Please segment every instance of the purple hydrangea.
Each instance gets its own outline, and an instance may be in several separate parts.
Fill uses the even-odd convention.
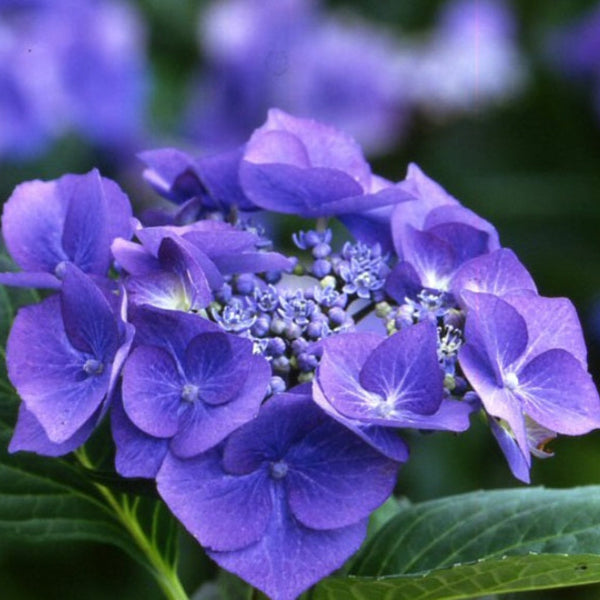
[[[75,267],[67,264],[60,294],[52,296],[38,304],[22,308],[15,319],[7,344],[7,362],[9,378],[24,402],[10,450],[29,450],[52,455],[66,453],[84,441],[107,408],[133,336],[133,327],[121,321],[119,314],[120,309],[84,274]]]
[[[111,244],[116,237],[128,239],[132,236],[131,208],[128,198],[114,182],[101,176],[96,169],[84,175],[66,175],[56,180],[47,182],[33,181],[19,184],[4,206],[2,218],[2,231],[7,250],[22,272],[0,274],[0,284],[17,286],[59,288],[67,265],[75,265],[85,273],[102,278],[106,277],[112,262]]]
[[[154,189],[178,205],[175,214],[154,214],[145,224],[133,219],[126,195],[96,172],[19,185],[5,206],[2,224],[6,245],[21,272],[0,274],[0,283],[51,288],[51,296],[18,312],[7,345],[8,374],[22,401],[10,448],[57,457],[82,445],[110,409],[116,471],[123,477],[153,478],[165,503],[216,562],[276,599],[290,600],[342,565],[364,540],[367,519],[393,491],[397,467],[410,458],[403,434],[409,430],[464,432],[474,411],[487,422],[516,478],[529,482],[532,457],[550,456],[547,444],[559,434],[578,435],[600,426],[600,399],[587,371],[585,343],[574,307],[567,299],[541,297],[530,274],[510,249],[501,247],[496,228],[461,204],[413,164],[404,181],[394,184],[373,174],[358,145],[350,137],[329,126],[274,109],[244,147],[205,158],[193,158],[172,148],[143,153],[147,180]],[[268,225],[291,214],[316,220],[308,229],[291,234],[299,256],[288,257],[275,251],[270,235],[245,212],[270,211]],[[356,239],[339,241],[339,228],[323,221],[336,217]]]
[[[443,375],[438,362],[436,329],[430,322],[424,322],[402,330],[386,339],[371,333],[347,334],[327,339],[322,343],[323,353],[314,383],[313,392],[316,402],[328,413],[385,453],[399,459],[404,452],[398,439],[389,436],[376,428],[403,428],[465,430],[469,427],[469,415],[472,409],[468,404],[444,398]]]
[[[465,334],[467,341],[459,353],[460,365],[479,396],[485,409],[498,424],[493,427],[503,427],[515,441],[518,451],[506,452],[507,440],[502,436],[500,440],[514,474],[525,481],[529,481],[530,452],[538,447],[538,438],[532,433],[541,427],[548,432],[545,438],[551,438],[556,433],[580,435],[600,426],[600,399],[590,375],[586,372],[586,351],[580,326],[574,308],[568,300],[543,298],[531,293],[507,295],[501,298],[489,294],[466,292],[464,296],[468,306]]]
[[[175,455],[185,458],[200,454],[219,443],[233,431],[256,416],[260,405],[266,394],[270,373],[266,360],[252,353],[252,343],[248,340],[222,332],[218,326],[201,317],[170,311],[163,313],[156,310],[141,309],[136,312],[133,321],[137,330],[134,349],[124,365],[122,390],[123,404],[126,414],[133,424],[145,434],[154,438],[170,440],[169,447]]]
[[[169,453],[156,477],[159,493],[174,513],[217,563],[240,576],[276,600],[292,600],[308,587],[340,566],[358,548],[365,536],[367,516],[388,497],[394,486],[397,463],[384,457],[320,410],[306,393],[289,393],[275,396],[262,407],[258,417],[231,435],[223,445],[193,459],[183,460]]]

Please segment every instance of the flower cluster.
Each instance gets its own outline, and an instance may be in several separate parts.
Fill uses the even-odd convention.
[[[399,432],[409,429],[465,432],[475,411],[486,419],[516,478],[528,482],[532,456],[549,456],[546,443],[558,434],[578,435],[600,426],[600,400],[586,366],[586,351],[577,315],[568,299],[541,297],[530,275],[511,250],[502,247],[494,226],[463,206],[413,164],[404,180],[395,184],[373,174],[356,142],[334,128],[273,109],[243,148],[199,159],[171,148],[142,153],[147,181],[176,208],[134,219],[125,193],[97,172],[20,184],[5,205],[2,224],[6,246],[20,271],[0,274],[0,284],[50,289],[41,303],[19,310],[7,344],[8,375],[23,401],[10,447],[56,457],[80,446],[109,412],[116,452],[116,470],[121,476],[155,478],[159,495],[216,562],[276,599],[289,600],[343,564],[364,540],[368,516],[393,493],[398,467],[408,460],[408,447]],[[277,252],[260,218],[266,211],[316,220],[314,228],[293,234],[298,257]],[[339,243],[332,219],[342,222],[354,239]]]

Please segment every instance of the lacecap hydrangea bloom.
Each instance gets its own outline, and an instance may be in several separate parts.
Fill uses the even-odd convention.
[[[2,226],[8,250],[20,270],[0,275],[3,284],[48,288],[45,300],[19,310],[7,344],[8,373],[23,402],[9,451],[30,451],[50,456],[65,454],[85,442],[108,413],[116,451],[115,469],[121,476],[154,479],[163,501],[216,562],[277,600],[290,600],[344,564],[365,539],[368,517],[393,493],[398,469],[410,458],[403,432],[412,430],[465,432],[475,412],[487,422],[515,477],[528,483],[533,457],[549,457],[548,442],[558,435],[580,435],[600,426],[600,399],[586,367],[586,350],[575,309],[568,299],[541,297],[530,274],[510,249],[504,248],[493,225],[465,207],[412,163],[403,181],[392,182],[374,174],[354,139],[330,126],[273,109],[245,145],[214,156],[194,157],[171,147],[142,153],[148,184],[174,204],[172,211],[154,211],[134,220],[125,193],[95,172],[65,176],[56,181],[21,183],[5,205]],[[260,214],[269,211],[271,226],[279,214],[314,219],[314,227],[293,233],[294,257],[276,249]],[[342,221],[350,235],[343,241],[328,227],[333,220]]]

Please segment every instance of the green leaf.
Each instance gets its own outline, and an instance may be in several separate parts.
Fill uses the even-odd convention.
[[[314,594],[314,600],[353,599],[424,600],[474,598],[490,594],[562,587],[600,582],[600,485],[565,490],[550,490],[538,488],[477,492],[409,506],[390,521],[365,546],[353,563],[350,577],[329,578],[318,585]]]
[[[10,415],[16,409],[16,402],[4,395],[0,396],[0,548],[15,543],[51,543],[81,540],[101,542],[119,547],[149,570],[167,597],[174,600],[183,600],[187,597],[176,575],[178,524],[161,500],[115,492],[105,485],[95,482],[88,472],[94,467],[83,450],[78,451],[77,457],[49,458],[25,452],[9,454],[7,450],[11,434]]]
[[[8,427],[1,425],[0,431],[0,545],[9,544],[14,541],[25,542],[49,542],[83,540],[92,540],[117,545],[142,563],[144,559],[96,487],[85,479],[75,466],[64,459],[52,459],[22,452],[11,455],[6,452],[11,433]]]

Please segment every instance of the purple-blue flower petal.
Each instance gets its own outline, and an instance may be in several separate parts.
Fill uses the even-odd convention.
[[[220,453],[216,450],[211,450],[196,457],[184,460],[168,453],[156,478],[159,493],[170,509],[192,535],[204,546],[221,551],[236,550],[258,541],[264,534],[271,517],[272,502],[267,472],[261,469],[248,475],[236,476],[227,475],[222,471]]]
[[[172,440],[171,445],[172,452],[181,457],[190,457],[198,454],[216,445],[241,426],[255,418],[266,393],[271,374],[269,366],[265,359],[259,356],[251,356],[249,362],[248,376],[239,389],[237,395],[225,404],[190,406],[188,410],[181,413],[179,421],[179,430]]]
[[[50,440],[42,426],[33,414],[26,407],[23,402],[19,409],[19,415],[8,449],[10,453],[21,451],[34,452],[41,455],[55,457],[64,455],[76,449],[84,443],[91,434],[98,421],[98,414],[94,413],[71,437],[62,442],[57,443]]]
[[[303,524],[314,529],[329,529],[347,526],[362,519],[385,501],[393,491],[398,464],[388,459],[340,424],[332,420],[328,420],[303,438],[302,443],[291,448],[285,459],[290,465],[286,481],[289,505],[294,516]],[[364,477],[368,472],[367,483]]]
[[[563,349],[553,349],[539,354],[529,361],[518,373],[518,385],[514,391],[523,404],[523,411],[535,421],[550,430],[569,435],[580,435],[600,426],[600,398],[591,377],[576,358]]]
[[[391,405],[392,413],[391,420],[400,419],[403,413],[415,413],[421,415],[432,415],[438,410],[443,395],[443,377],[437,358],[437,336],[435,326],[427,320],[418,324],[403,329],[389,337],[375,348],[368,357],[359,373],[359,381],[363,388],[380,396]]]
[[[197,386],[197,393],[202,402],[211,405],[219,405],[227,403],[238,394],[249,374],[252,356],[252,343],[248,340],[223,333],[203,333],[191,340],[186,350],[183,365],[187,381]]]
[[[155,478],[168,449],[168,439],[156,437],[147,434],[133,424],[127,415],[120,400],[113,403],[111,410],[111,429],[116,448],[115,459],[115,469],[122,477],[134,477]]]
[[[62,443],[71,438],[97,410],[106,395],[111,375],[111,365],[102,363],[92,356],[73,347],[64,327],[58,296],[53,296],[38,304],[22,308],[17,315],[7,342],[7,362],[9,377],[29,411],[33,413],[52,442]],[[45,328],[40,328],[42,322]]]
[[[73,347],[83,352],[91,353],[95,358],[103,362],[107,359],[111,361],[119,345],[119,335],[117,319],[104,295],[91,279],[76,267],[72,265],[66,265],[61,294],[61,308],[65,331]]]
[[[531,276],[510,249],[504,248],[475,258],[463,264],[453,276],[451,284],[451,289],[458,299],[463,290],[490,294],[501,297],[505,295],[523,290],[538,291]]]
[[[527,323],[528,343],[526,352],[521,359],[521,364],[550,349],[559,348],[566,350],[581,362],[585,367],[587,363],[587,351],[581,325],[575,308],[571,301],[565,298],[547,298],[528,293],[518,293],[505,297],[506,301],[517,310]]]
[[[171,437],[177,432],[179,417],[178,413],[182,400],[184,381],[177,364],[173,358],[166,350],[153,346],[138,346],[127,359],[123,371],[122,395],[124,408],[130,420],[146,434],[156,437]]]
[[[502,372],[520,358],[525,351],[528,344],[528,329],[525,321],[515,308],[503,300],[489,294],[480,294],[464,291],[463,296],[468,308],[465,329],[466,342],[480,346],[477,350],[486,352],[491,365],[497,374],[498,384],[502,381]]]
[[[315,530],[304,527],[291,513],[283,497],[275,496],[270,520],[264,536],[257,542],[236,551],[226,552],[208,551],[209,556],[224,568],[238,575],[267,594],[272,600],[294,600],[303,591],[342,565],[360,546],[366,535],[366,520],[341,528],[326,530]]]

